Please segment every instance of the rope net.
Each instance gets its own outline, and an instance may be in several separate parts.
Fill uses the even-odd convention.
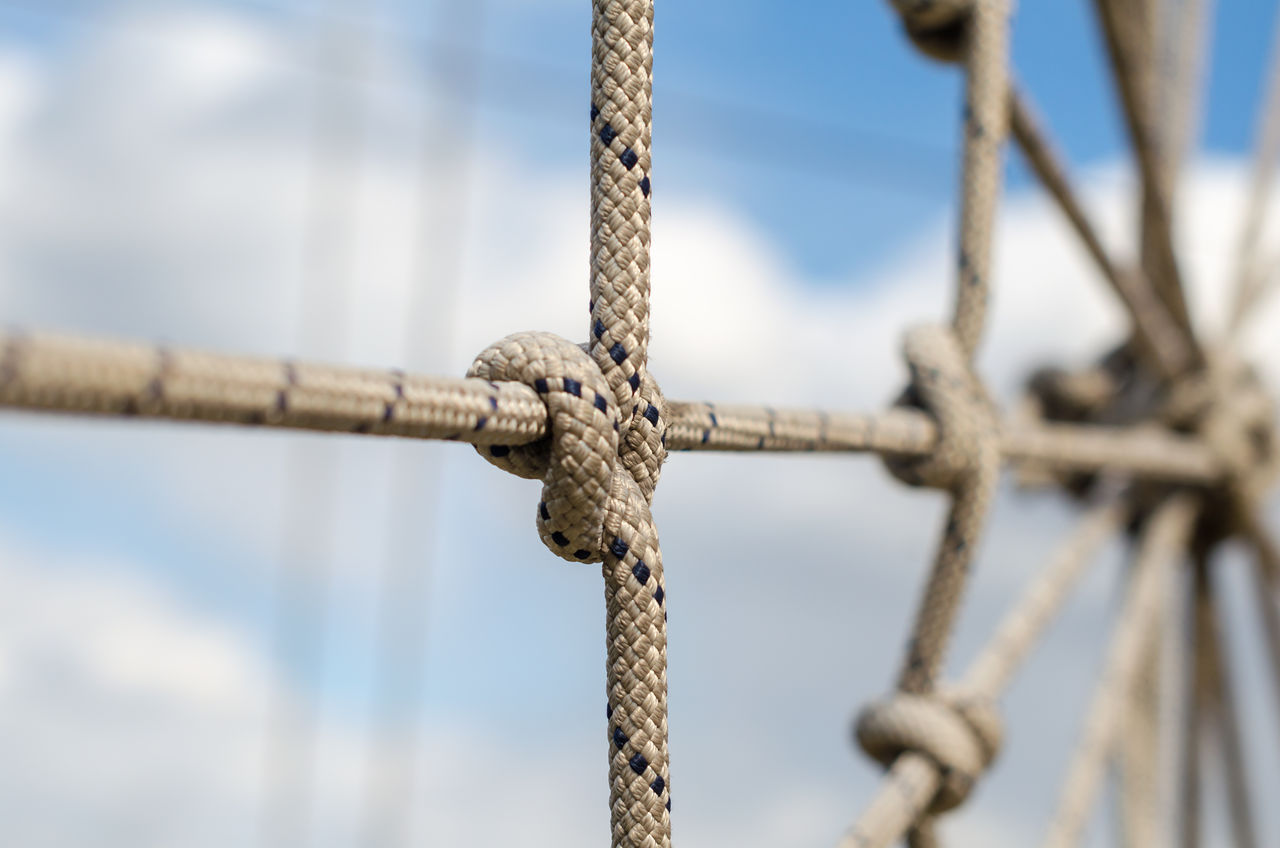
[[[1256,594],[1273,680],[1280,693],[1280,557],[1258,513],[1277,466],[1272,403],[1256,374],[1232,353],[1230,336],[1210,346],[1197,336],[1186,301],[1172,226],[1173,199],[1193,120],[1203,12],[1199,0],[1095,0],[1097,14],[1141,177],[1140,257],[1132,266],[1109,255],[1009,64],[1007,0],[892,0],[908,36],[928,57],[959,66],[966,79],[954,307],[950,324],[910,329],[903,350],[911,379],[890,409],[871,414],[667,401],[648,367],[653,13],[652,0],[593,0],[590,122],[590,304],[584,345],[539,331],[511,334],[479,353],[465,378],[411,375],[17,331],[0,332],[0,404],[13,408],[467,442],[494,466],[544,484],[533,514],[543,543],[561,559],[600,564],[605,591],[609,779],[613,846],[671,845],[663,557],[650,507],[668,451],[877,453],[898,481],[943,491],[950,504],[892,693],[864,707],[854,726],[857,743],[887,770],[880,788],[846,832],[841,848],[939,844],[936,819],[965,802],[997,755],[1003,738],[997,700],[1102,543],[1118,534],[1132,534],[1135,554],[1103,669],[1044,841],[1047,846],[1077,845],[1111,761],[1121,762],[1123,828],[1131,844],[1160,844],[1168,827],[1157,820],[1156,777],[1167,771],[1156,669],[1172,621],[1189,622],[1180,833],[1186,846],[1198,844],[1198,748],[1207,723],[1216,725],[1231,798],[1231,818],[1239,844],[1255,845],[1239,730],[1213,590],[1211,556],[1225,541],[1239,538],[1256,553]],[[1017,145],[1129,316],[1129,338],[1083,372],[1044,370],[1034,375],[1016,415],[1002,415],[972,365],[985,324],[1005,139]],[[1026,591],[957,685],[943,680],[947,652],[1004,464],[1014,464],[1024,481],[1058,486],[1089,504],[1079,527]],[[1280,70],[1274,70],[1259,129],[1256,176],[1241,241],[1229,330],[1235,334],[1271,284],[1258,242],[1280,146]]]

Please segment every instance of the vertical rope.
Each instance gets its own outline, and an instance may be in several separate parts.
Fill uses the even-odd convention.
[[[1185,587],[1188,644],[1186,653],[1185,700],[1179,825],[1182,848],[1196,848],[1200,845],[1201,803],[1200,777],[1203,741],[1203,732],[1207,711],[1207,697],[1208,693],[1206,640],[1204,634],[1206,627],[1203,596],[1198,587],[1198,581],[1193,571]]]
[[[1008,126],[1008,0],[975,0],[967,26],[966,82],[957,288],[953,324],[963,350],[971,359],[982,335],[988,305],[994,223],[1001,187],[1001,150]]]
[[[1165,146],[1164,164],[1169,182],[1175,181],[1181,171],[1198,135],[1208,45],[1213,31],[1209,8],[1213,0],[1176,0],[1165,3],[1166,9],[1156,26],[1159,52],[1159,89],[1156,96],[1157,114],[1161,119],[1158,132]]]
[[[1149,48],[1148,20],[1146,0],[1095,0],[1104,33],[1113,72],[1121,95],[1128,132],[1138,161],[1142,182],[1143,224],[1142,229],[1144,270],[1178,324],[1190,334],[1192,328],[1183,293],[1181,280],[1172,244],[1172,227],[1170,203],[1151,101],[1154,68],[1153,53]]]
[[[651,146],[653,0],[594,0],[591,84],[591,319],[590,350],[624,411],[632,409],[646,371],[649,334]]]
[[[1243,749],[1237,716],[1238,711],[1231,681],[1228,657],[1223,644],[1223,634],[1217,611],[1218,601],[1215,596],[1207,555],[1199,554],[1195,564],[1196,591],[1203,608],[1207,680],[1224,768],[1230,823],[1234,845],[1238,848],[1255,848],[1258,844],[1254,828]]]
[[[1164,844],[1157,836],[1158,825],[1157,792],[1161,730],[1159,705],[1161,637],[1164,630],[1165,608],[1162,604],[1139,660],[1130,706],[1124,713],[1119,751],[1120,783],[1120,817],[1122,844],[1132,848]]]
[[[613,392],[624,422],[622,460],[642,489],[651,494],[665,451],[650,439],[665,412],[660,392],[647,373],[649,330],[653,0],[593,0],[590,126],[591,173],[590,354]],[[655,538],[634,531],[635,514],[642,510],[650,525],[644,500],[628,507],[628,516],[610,516],[605,525],[606,550],[603,565],[607,609],[609,749],[613,846],[669,846],[670,838],[665,659],[666,642],[662,563]]]

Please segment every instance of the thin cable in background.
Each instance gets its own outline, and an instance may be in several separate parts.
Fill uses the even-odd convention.
[[[944,201],[952,187],[955,146],[899,136],[812,115],[716,98],[662,86],[663,147],[718,165],[737,165],[800,177],[822,186],[838,185],[842,198],[849,186],[887,196],[911,195],[922,200]],[[423,72],[441,91],[480,107],[577,134],[582,74],[575,68],[480,49],[477,56],[464,56],[477,48],[415,32],[363,25],[358,17],[320,10],[307,12],[307,20],[343,29],[363,39],[381,38],[407,55],[427,56]],[[83,10],[55,0],[37,5],[31,0],[0,0],[0,9],[16,14],[78,26],[111,29],[129,28],[117,20],[86,16]],[[486,66],[485,83],[468,92],[456,90],[448,70],[468,61]],[[293,26],[301,13],[263,0],[240,0],[234,5],[278,18]],[[347,72],[337,67],[306,67],[320,75],[342,79]],[[361,85],[393,83],[368,74],[354,81]],[[518,88],[496,82],[520,79]],[[734,137],[734,145],[724,145],[724,137]]]
[[[277,662],[304,681],[297,696],[288,685],[278,687],[267,715],[261,843],[266,848],[309,845],[317,767],[319,694],[308,690],[321,680],[330,619],[327,608],[332,580],[337,504],[338,446],[294,439],[290,445],[283,487],[281,554],[276,565],[273,621]],[[308,166],[306,218],[303,225],[296,350],[339,354],[347,344],[347,322],[354,257],[354,213],[366,119],[365,87],[358,84],[369,46],[364,36],[327,17],[316,21],[316,66],[342,68],[338,78],[317,77]],[[363,7],[368,0],[329,0],[330,6],[340,3]]]
[[[441,472],[439,457],[418,445],[397,446],[391,477],[391,506],[385,521],[385,552],[376,580],[379,592],[367,758],[360,845],[397,848],[415,844],[415,812],[422,775],[424,705],[428,680],[427,662],[436,533],[440,500]],[[484,70],[479,49],[467,49],[438,58],[439,79],[450,79],[449,97],[439,90],[428,91],[425,102],[417,215],[418,223],[409,270],[410,286],[405,316],[403,365],[410,369],[422,369],[445,361],[452,347],[457,294],[468,236],[476,113],[473,104]],[[485,10],[483,0],[437,0],[429,5],[437,26],[454,40],[479,47],[484,37]]]

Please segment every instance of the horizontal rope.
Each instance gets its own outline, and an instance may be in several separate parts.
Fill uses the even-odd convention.
[[[411,375],[393,370],[376,370],[207,353],[146,344],[0,331],[0,406],[43,411],[109,415],[456,441],[482,446],[513,446],[531,443],[547,436],[547,411],[537,389],[525,385],[476,379]],[[873,415],[682,402],[668,402],[668,449],[693,451],[862,452],[921,457],[933,452],[938,428],[926,414],[901,407]],[[1209,450],[1192,438],[1162,432],[1067,424],[1045,424],[1008,429],[999,439],[1004,458],[1070,471],[1109,471],[1171,481],[1205,483],[1220,478],[1219,464]]]

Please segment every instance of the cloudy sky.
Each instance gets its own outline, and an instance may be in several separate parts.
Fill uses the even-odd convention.
[[[547,555],[533,529],[536,485],[502,475],[461,446],[8,414],[0,426],[0,844],[48,846],[361,845],[600,845],[608,829],[599,576]],[[585,111],[589,8],[585,0],[124,2],[0,1],[0,313],[6,323],[163,340],[209,348],[462,374],[475,351],[517,329],[584,336],[587,205]],[[670,398],[882,409],[901,386],[900,329],[947,313],[958,79],[905,47],[886,4],[710,2],[661,5],[656,53],[653,369]],[[654,505],[668,569],[674,830],[681,845],[830,846],[874,789],[878,775],[850,746],[850,716],[890,685],[944,502],[934,493],[902,490],[872,458],[686,456],[672,458]],[[947,823],[961,845],[1032,845],[1052,803],[1106,637],[1123,545],[1107,552],[1008,698],[1008,748],[972,803]],[[997,290],[980,369],[1006,403],[1033,364],[1088,362],[1124,325],[1075,241],[1014,160],[999,233]],[[1207,333],[1216,331],[1244,195],[1246,157],[1273,10],[1251,2],[1221,5],[1201,149],[1181,190],[1178,233]],[[1085,197],[1117,252],[1134,250],[1131,173],[1088,4],[1026,4],[1015,24],[1015,64],[1083,180]],[[1003,491],[961,623],[952,667],[958,671],[1072,520],[1073,512],[1052,492],[1018,497]],[[1221,570],[1258,787],[1280,786],[1277,733],[1240,557]],[[1248,342],[1274,381],[1280,356],[1280,315],[1268,308]],[[1280,839],[1280,813],[1264,809],[1263,843]],[[1091,834],[1100,845],[1113,828],[1104,804]]]

